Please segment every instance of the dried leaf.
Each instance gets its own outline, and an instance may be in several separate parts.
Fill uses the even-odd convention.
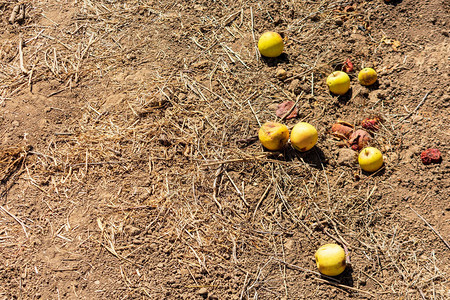
[[[285,119],[291,119],[297,117],[298,113],[298,111],[297,107],[292,107],[296,104],[292,101],[286,101],[278,105],[278,110],[277,108],[276,115],[281,118],[282,118],[290,111],[292,112],[287,116],[286,115]],[[291,110],[291,108],[293,108],[292,111]]]

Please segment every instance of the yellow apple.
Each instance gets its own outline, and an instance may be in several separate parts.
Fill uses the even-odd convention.
[[[376,148],[372,147],[367,147],[363,149],[362,149],[358,157],[358,161],[360,166],[362,170],[369,172],[374,172],[378,170],[383,164],[383,157],[381,151]]]
[[[375,70],[371,68],[365,68],[361,70],[358,75],[358,80],[361,85],[368,86],[374,84],[377,80],[377,74]]]
[[[283,149],[289,139],[289,131],[286,125],[281,124],[276,122],[265,122],[261,127],[258,134],[261,144],[267,149],[273,151],[278,151]]]
[[[317,142],[318,138],[318,133],[315,127],[308,123],[304,122],[298,122],[293,128],[291,132],[291,143],[293,147],[297,150],[302,152],[307,151],[314,147]]]
[[[342,71],[335,71],[328,76],[326,82],[328,86],[331,93],[338,95],[344,95],[349,90],[350,86],[350,79],[347,73],[346,73]]]
[[[340,246],[336,244],[327,244],[322,246],[316,251],[315,256],[316,263],[319,270],[322,274],[329,276],[336,276],[340,274],[345,270],[346,266],[346,257],[344,249]]]
[[[278,57],[283,52],[284,46],[284,42],[282,37],[278,33],[269,31],[262,34],[258,42],[258,48],[261,54],[262,55],[266,57]]]

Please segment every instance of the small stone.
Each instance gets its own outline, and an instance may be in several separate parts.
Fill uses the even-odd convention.
[[[423,120],[423,116],[419,115],[415,115],[411,117],[411,118],[413,122],[413,124],[416,124],[422,120]]]
[[[287,239],[284,246],[285,246],[286,249],[291,250],[294,248],[294,240],[290,239]]]
[[[208,294],[208,290],[204,287],[202,288],[200,288],[197,292],[198,295],[205,296]]]
[[[95,286],[96,285],[100,285],[100,281],[99,280],[95,280],[97,281],[94,281]]]
[[[15,120],[13,121],[11,122],[13,123],[11,123],[13,127],[18,127],[20,125],[19,121]]]
[[[336,19],[335,22],[335,24],[339,26],[343,25],[343,20],[339,19]]]
[[[164,267],[164,263],[158,263],[157,266],[159,268],[163,268]]]
[[[287,75],[287,74],[286,70],[282,69],[283,68],[278,68],[276,71],[275,77],[280,80],[282,80],[286,79]]]
[[[138,228],[130,225],[126,225],[124,229],[125,229],[126,232],[132,236],[135,236],[140,234],[141,232],[142,231]]]
[[[301,90],[301,87],[300,80],[296,79],[294,79],[289,86],[289,91],[290,91],[296,95],[300,94]]]

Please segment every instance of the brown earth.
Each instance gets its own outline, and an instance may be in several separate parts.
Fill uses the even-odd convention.
[[[0,299],[375,299],[450,299],[450,178],[450,66],[450,3],[444,0],[414,1],[208,1],[125,1],[26,1],[22,1],[26,18],[9,24],[11,14],[18,1],[1,1],[0,66],[1,151],[0,156]],[[264,151],[256,138],[260,123],[276,119],[277,105],[287,100],[297,101],[298,117],[281,122],[291,127],[299,121],[309,122],[319,130],[318,146],[303,154],[289,148],[278,154]],[[381,150],[385,158],[384,169],[374,174],[361,173],[355,153],[329,132],[338,118],[357,125],[368,116],[379,116],[383,121],[370,143]],[[333,242],[347,246],[352,264],[334,280],[319,276],[313,257],[319,245]],[[351,92],[341,97],[331,96],[324,81],[330,72],[341,69],[347,57],[354,63]],[[259,35],[267,30],[279,31],[287,41],[283,56],[273,59],[260,58],[256,45]],[[368,66],[377,69],[380,80],[368,89],[357,84],[357,71]],[[443,158],[440,164],[423,165],[419,155],[427,148],[439,148]],[[281,68],[287,72],[287,78],[277,78]]]

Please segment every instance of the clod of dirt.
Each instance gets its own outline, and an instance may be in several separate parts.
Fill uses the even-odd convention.
[[[347,166],[351,167],[354,164],[355,160],[355,152],[352,150],[347,148],[343,148],[338,151],[337,164],[343,166]]]
[[[276,71],[275,77],[280,80],[283,80],[287,78],[287,74],[286,70],[282,69],[283,68],[278,68]]]
[[[283,119],[291,119],[297,117],[298,113],[298,108],[296,107],[292,107],[296,104],[292,101],[286,101],[278,105],[278,108],[276,112],[276,115],[281,118],[286,117]],[[285,117],[286,114],[289,114],[289,115]],[[291,111],[290,114],[289,112],[290,111]]]
[[[421,153],[421,159],[424,165],[428,165],[434,163],[439,163],[442,161],[441,152],[437,149],[431,148],[426,150]]]
[[[332,125],[331,130],[333,135],[342,139],[348,139],[352,133],[353,131],[353,127],[348,123],[342,122],[340,121]]]
[[[350,136],[349,141],[350,146],[353,150],[357,151],[362,149],[367,145],[371,138],[370,134],[366,131],[361,129],[354,131]]]
[[[294,79],[289,86],[288,89],[290,91],[296,95],[300,94],[301,90],[301,85],[300,80],[296,79]]]
[[[364,119],[361,123],[361,125],[364,129],[372,131],[376,131],[379,130],[379,126],[380,120],[378,117],[374,117],[372,118],[368,118]]]

